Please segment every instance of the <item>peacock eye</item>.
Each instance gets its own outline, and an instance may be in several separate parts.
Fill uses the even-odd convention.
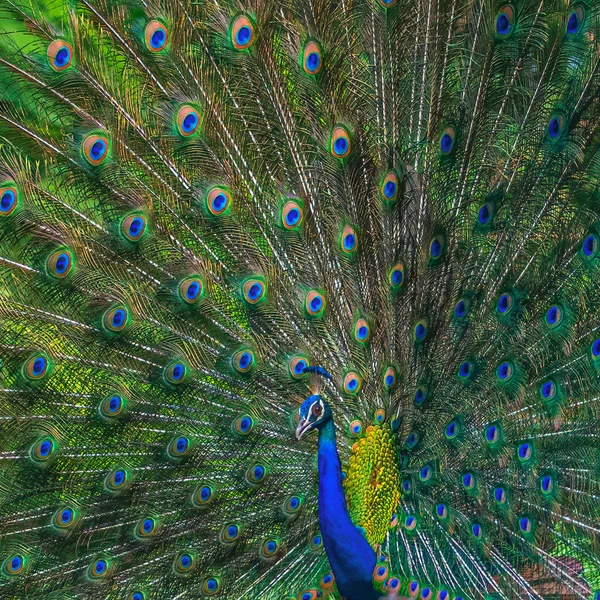
[[[322,412],[322,408],[319,404],[315,404],[312,408],[312,413],[317,416],[321,415]]]

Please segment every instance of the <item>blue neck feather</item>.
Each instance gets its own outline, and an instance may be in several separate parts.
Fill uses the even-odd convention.
[[[324,546],[340,593],[348,600],[375,600],[377,596],[373,587],[372,578],[376,563],[376,554],[361,532],[353,523],[349,515],[341,478],[341,465],[337,450],[335,428],[332,418],[319,431],[318,465],[319,473],[319,520]]]

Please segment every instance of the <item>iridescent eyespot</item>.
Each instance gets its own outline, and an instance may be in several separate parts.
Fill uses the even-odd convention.
[[[448,514],[448,509],[446,505],[442,503],[440,503],[436,505],[436,515],[438,519],[443,520],[447,518]]]
[[[240,350],[233,356],[232,363],[234,367],[238,372],[243,373],[247,373],[251,370],[254,365],[255,361],[255,357],[254,353],[250,350]]]
[[[235,432],[241,435],[248,435],[252,431],[254,423],[252,418],[248,415],[244,415],[237,418],[233,423],[233,428]]]
[[[185,551],[178,554],[175,559],[174,566],[175,571],[179,573],[187,573],[191,571],[195,568],[196,564],[196,559],[194,555]]]
[[[156,20],[152,20],[146,25],[145,32],[145,40],[147,49],[151,52],[155,53],[160,52],[166,48],[168,41],[168,31],[164,24]]]
[[[407,438],[406,443],[407,448],[410,450],[414,449],[416,447],[420,440],[420,436],[418,431],[414,430],[415,431],[411,431]]]
[[[351,148],[351,142],[349,133],[345,127],[338,125],[333,130],[330,143],[330,151],[333,156],[340,159],[344,159],[350,154]]]
[[[592,356],[594,359],[598,359],[600,356],[600,338],[597,338],[592,344],[590,349]]]
[[[166,382],[170,384],[176,385],[180,384],[185,381],[188,373],[188,369],[185,363],[178,361],[174,361],[165,367],[163,376]]]
[[[243,285],[243,295],[246,302],[252,305],[256,304],[264,297],[265,293],[265,284],[262,280],[258,279],[248,279]]]
[[[577,6],[570,14],[567,23],[567,27],[566,29],[568,34],[573,35],[577,34],[581,32],[585,23],[585,8],[582,6]]]
[[[563,317],[563,308],[559,305],[552,305],[546,313],[545,318],[546,323],[551,327],[555,327],[561,324]]]
[[[582,246],[582,252],[585,258],[589,260],[595,258],[598,253],[600,243],[597,235],[591,232],[584,240]]]
[[[556,395],[557,387],[553,380],[546,380],[540,387],[540,395],[542,396],[542,400],[548,401],[553,399]]]
[[[24,364],[21,370],[23,376],[27,379],[33,381],[39,380],[46,376],[50,368],[50,364],[47,356],[41,353],[37,353],[30,357]]]
[[[463,486],[466,490],[471,490],[475,489],[476,485],[476,479],[475,477],[472,473],[468,472],[463,474],[462,478],[462,482]]]
[[[429,247],[430,258],[434,261],[438,259],[443,255],[445,248],[445,239],[443,235],[439,234],[432,238]]]
[[[519,518],[519,528],[522,533],[527,534],[531,533],[532,529],[532,524],[531,520],[527,517],[524,516]]]
[[[396,577],[390,577],[385,584],[388,592],[393,593],[399,591],[401,583],[400,579]]]
[[[360,390],[362,386],[362,380],[361,376],[354,372],[350,372],[345,375],[343,384],[343,388],[346,393],[351,394],[357,394]]]
[[[408,589],[410,598],[415,598],[418,596],[420,589],[420,585],[418,581],[414,579],[413,579],[409,581]]]
[[[69,44],[61,40],[55,40],[49,44],[47,51],[47,57],[50,65],[55,71],[60,72],[66,70],[71,65],[73,57],[73,49]]]
[[[2,570],[6,575],[11,576],[20,575],[18,574],[22,573],[27,561],[27,559],[24,555],[20,554],[13,554],[3,561]]]
[[[105,312],[103,316],[102,323],[103,326],[106,331],[115,333],[123,331],[129,323],[129,312],[127,307],[121,305],[112,308]]]
[[[316,550],[322,547],[322,539],[321,535],[317,534],[317,535],[313,536],[310,541],[310,547],[312,550]]]
[[[514,302],[513,297],[510,293],[504,293],[499,296],[497,303],[496,310],[500,315],[504,315],[508,314],[512,310]]]
[[[235,49],[240,50],[244,50],[250,47],[254,41],[254,27],[246,15],[239,15],[233,22],[231,28],[231,41]]]
[[[383,409],[377,409],[374,415],[374,419],[375,423],[383,423],[385,419],[385,410]]]
[[[184,456],[189,453],[190,447],[190,440],[185,436],[181,435],[173,438],[169,444],[167,448],[167,452],[171,457],[175,458],[179,458]]]
[[[309,361],[305,357],[300,356],[291,358],[288,364],[288,370],[291,376],[295,379],[299,379],[303,378],[307,375],[304,371],[309,365]]]
[[[461,379],[465,380],[470,378],[474,371],[474,366],[473,362],[469,361],[464,361],[459,368],[458,374]]]
[[[472,535],[476,538],[474,539],[481,540],[483,537],[483,530],[482,526],[478,523],[474,523],[471,525],[471,529]]]
[[[493,446],[497,444],[501,441],[501,430],[498,424],[489,424],[486,428],[484,432],[484,436],[485,440],[489,445]]]
[[[398,182],[398,176],[394,170],[388,172],[382,180],[380,192],[383,199],[388,202],[392,202],[396,200],[398,196],[399,185]]]
[[[454,127],[447,127],[443,132],[440,139],[440,150],[442,154],[447,155],[451,153],[454,147],[456,133]]]
[[[219,578],[210,576],[206,578],[203,583],[202,588],[203,594],[207,596],[212,596],[220,592],[221,586]]]
[[[388,576],[388,572],[389,574],[388,568],[384,565],[380,565],[375,567],[373,574],[373,579],[378,582],[383,582]]]
[[[413,515],[409,515],[405,517],[404,524],[404,528],[408,531],[413,531],[417,526],[417,518]]]
[[[454,317],[458,320],[464,319],[467,315],[471,307],[471,301],[467,298],[461,298],[457,303],[454,310]]]
[[[156,533],[157,525],[156,521],[151,517],[145,517],[138,522],[134,530],[134,534],[137,539],[145,539],[151,536]]]
[[[178,287],[179,298],[188,305],[194,305],[201,299],[204,293],[204,285],[202,279],[198,276],[190,276],[181,281]]]
[[[424,385],[420,385],[416,388],[414,396],[413,401],[416,406],[422,406],[428,398],[428,388]]]
[[[539,481],[540,485],[540,489],[543,495],[547,496],[551,495],[555,493],[555,480],[553,476],[549,474],[545,474],[540,477]]]
[[[349,425],[349,430],[352,435],[359,435],[362,433],[363,425],[362,427],[362,422],[359,420],[353,420]]]
[[[278,541],[274,539],[270,539],[265,541],[261,544],[259,553],[261,558],[266,559],[270,559],[277,555],[280,545]]]
[[[289,516],[289,515],[296,514],[300,508],[302,503],[302,499],[298,496],[291,496],[285,501],[283,509],[284,513]]]
[[[527,442],[522,442],[517,448],[517,457],[520,462],[524,463],[528,461],[532,458],[533,452],[533,447],[531,443]]]
[[[248,469],[246,473],[246,480],[252,484],[256,484],[261,483],[264,479],[267,473],[266,468],[261,464],[255,464]]]
[[[388,367],[383,375],[383,382],[384,386],[387,390],[391,390],[395,387],[397,380],[397,376],[396,371],[394,367]]]
[[[398,518],[397,514],[393,513],[390,521],[389,528],[393,528],[397,526],[398,522]],[[380,555],[379,561],[384,562],[388,559],[385,555]]]
[[[343,253],[347,254],[351,254],[355,253],[358,247],[358,239],[357,234],[354,228],[347,224],[343,229],[341,236],[341,249]]]
[[[412,480],[409,478],[404,478],[402,481],[402,489],[405,495],[410,495],[412,492]]]
[[[0,217],[6,217],[13,213],[19,207],[19,194],[17,188],[12,186],[0,187]]]
[[[76,514],[74,510],[69,506],[65,506],[54,513],[54,515],[52,518],[52,524],[59,529],[67,529],[72,526],[75,522]]]
[[[107,576],[110,570],[110,561],[103,558],[101,558],[94,561],[88,568],[87,574],[93,579],[98,579],[103,578]]]
[[[497,34],[501,36],[505,36],[512,32],[514,24],[514,8],[510,5],[506,5],[500,9],[496,17],[496,30]]]
[[[118,394],[113,394],[103,399],[99,406],[99,411],[101,416],[109,419],[115,417],[119,416],[122,412],[125,404],[124,399]]]
[[[186,105],[179,108],[177,115],[177,128],[180,135],[184,137],[189,137],[198,131],[201,117],[199,112],[195,108]]]
[[[428,324],[426,319],[421,319],[415,324],[413,332],[415,342],[420,343],[424,341],[427,336],[428,330]]]
[[[422,482],[426,482],[430,481],[433,475],[433,470],[430,465],[424,465],[419,471],[419,480]]]
[[[146,595],[143,591],[135,591],[130,594],[129,599],[130,600],[147,600]]]
[[[322,577],[320,581],[320,586],[325,590],[327,590],[332,589],[335,583],[335,579],[334,576],[332,572],[328,572]]]
[[[320,316],[324,313],[325,307],[325,297],[319,292],[315,290],[309,292],[306,296],[305,303],[305,307],[307,312],[309,316],[314,317]]]
[[[125,217],[121,223],[121,233],[131,242],[136,242],[141,239],[146,231],[147,225],[146,218],[142,215],[138,214],[134,214]]]
[[[99,135],[89,135],[84,140],[82,144],[82,148],[84,156],[89,163],[94,166],[98,166],[106,160],[109,154],[109,142],[106,137]]]
[[[222,187],[213,187],[207,192],[206,199],[206,205],[208,210],[212,215],[217,216],[224,214],[229,209],[231,202],[231,196],[229,191]]]
[[[444,589],[442,589],[437,592],[436,596],[436,600],[448,600],[450,599],[450,595],[448,591]]]
[[[432,589],[429,587],[425,587],[421,590],[421,594],[420,596],[421,600],[431,600],[433,593]]]
[[[389,279],[391,286],[395,289],[399,289],[402,285],[404,281],[404,267],[402,263],[398,263],[391,268],[389,275]]]
[[[355,323],[353,332],[355,340],[360,343],[364,343],[370,340],[371,332],[370,327],[368,323],[364,318],[360,318]]]
[[[127,487],[131,480],[130,475],[125,469],[121,468],[117,468],[109,473],[105,480],[105,486],[109,492],[118,492]]]
[[[550,119],[547,130],[548,135],[550,139],[554,140],[560,137],[564,130],[565,122],[565,117],[561,114],[556,114]]]
[[[512,378],[514,370],[512,363],[508,361],[504,361],[497,367],[496,371],[496,375],[498,379],[505,382],[510,380]]]
[[[209,485],[200,485],[194,492],[192,496],[192,501],[195,506],[203,508],[210,504],[214,498],[215,492],[213,488]]]
[[[455,419],[451,421],[447,425],[444,432],[445,438],[449,441],[455,440],[460,436],[461,432],[461,426],[459,421]]]
[[[303,210],[298,202],[289,200],[291,201],[286,202],[282,210],[282,224],[285,229],[292,230],[299,228],[303,221]]]
[[[63,279],[70,273],[73,267],[73,254],[67,249],[62,249],[56,251],[49,255],[46,261],[46,270],[47,274],[54,278]]]
[[[492,203],[488,202],[488,203],[483,204],[480,208],[478,212],[478,221],[480,225],[486,225],[490,223],[493,218],[495,210]]]
[[[506,489],[502,486],[498,486],[494,488],[493,493],[494,501],[500,506],[506,505],[507,500],[507,494]]]
[[[305,46],[302,55],[302,66],[305,72],[310,75],[316,75],[322,69],[322,53],[318,44],[314,41],[310,41]]]
[[[297,600],[316,600],[319,596],[319,592],[316,590],[312,589],[310,590],[306,590],[302,592],[297,596]]]

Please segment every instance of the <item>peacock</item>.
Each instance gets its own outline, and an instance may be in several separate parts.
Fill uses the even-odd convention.
[[[600,600],[600,1],[588,0],[0,0],[0,597],[7,600],[162,600],[216,598],[236,600],[380,600]]]

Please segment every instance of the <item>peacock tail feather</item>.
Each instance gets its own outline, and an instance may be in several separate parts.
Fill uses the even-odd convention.
[[[139,600],[214,597],[254,600],[341,598],[321,533],[316,435],[295,439],[300,407],[309,394],[320,394],[332,411],[349,515],[378,554],[372,582],[379,593],[431,600],[600,599],[600,294],[600,3],[596,0],[127,0],[0,0],[0,597],[7,598]],[[333,381],[315,391],[309,366],[325,368]]]

